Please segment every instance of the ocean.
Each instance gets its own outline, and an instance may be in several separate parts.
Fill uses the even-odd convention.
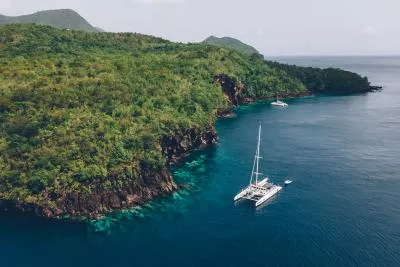
[[[235,118],[221,119],[217,122],[219,144],[197,152],[173,168],[174,178],[180,183],[186,184],[186,188],[170,196],[155,200],[143,207],[117,213],[89,224],[63,221],[50,221],[26,215],[5,213],[0,213],[0,266],[75,266],[320,266],[400,266],[400,57],[289,57],[273,59],[286,63],[320,67],[339,67],[368,76],[372,84],[384,86],[382,92],[347,96],[311,97],[288,100],[289,108],[273,108],[265,101],[237,108]],[[258,124],[262,124],[260,170],[275,183],[281,184],[288,177],[294,181],[263,207],[255,209],[251,202],[233,203],[232,198],[249,180],[257,139]]]

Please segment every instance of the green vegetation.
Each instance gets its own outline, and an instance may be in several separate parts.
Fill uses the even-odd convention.
[[[292,79],[296,79],[302,82],[310,92],[318,94],[318,93],[331,94],[350,94],[382,89],[379,87],[371,87],[368,81],[367,77],[362,77],[355,73],[335,68],[330,68],[324,69],[308,67],[301,67],[293,65],[289,65],[270,61],[265,61],[266,64],[274,69],[288,74]],[[254,48],[236,39],[229,37],[217,38],[219,37],[211,36],[202,42],[205,43],[233,49],[234,50],[257,57],[263,58],[263,56]],[[249,84],[254,84],[250,82]]]
[[[155,174],[166,171],[168,160],[162,140],[189,133],[201,133],[213,126],[219,111],[226,110],[229,105],[228,98],[221,89],[222,82],[225,90],[239,92],[242,96],[255,99],[272,97],[276,95],[305,95],[310,90],[322,88],[313,84],[314,74],[321,78],[327,89],[359,87],[359,77],[365,86],[369,85],[367,79],[338,70],[328,71],[300,68],[264,61],[256,54],[250,55],[223,47],[204,44],[180,44],[146,35],[127,33],[92,33],[59,29],[31,24],[13,24],[0,26],[0,199],[43,207],[59,208],[60,199],[76,192],[85,199],[82,195],[102,191],[123,192],[124,188],[143,187],[150,183],[160,183]]]
[[[128,185],[143,185],[138,178],[144,166],[154,172],[165,169],[167,159],[163,153],[160,140],[164,137],[184,133],[189,129],[195,129],[200,132],[213,125],[219,109],[226,109],[228,102],[219,84],[214,81],[215,75],[225,74],[239,86],[246,88],[245,95],[253,98],[273,96],[276,92],[287,93],[306,93],[305,86],[282,71],[270,67],[257,57],[248,56],[236,51],[220,47],[202,44],[179,44],[145,35],[126,33],[88,33],[80,31],[71,31],[30,24],[13,24],[0,27],[0,199],[17,201],[45,206],[55,206],[62,192],[72,192],[76,190],[90,192],[94,183],[102,185],[103,190],[120,190]]]
[[[51,26],[64,29],[79,30],[90,32],[101,32],[104,30],[92,26],[82,17],[76,12],[72,10],[68,9],[62,9],[60,10],[54,10],[40,11],[33,14],[25,15],[21,16],[11,17],[0,15],[0,25],[3,24],[28,23],[32,23]]]
[[[368,91],[378,90],[382,87],[371,87],[367,77],[362,77],[355,73],[335,68],[322,69],[309,67],[301,67],[293,65],[282,64],[277,62],[267,62],[268,65],[272,67],[286,72],[291,76],[296,78],[306,85],[309,91],[314,93],[335,94],[345,94],[362,93]]]
[[[230,37],[225,37],[219,38],[214,36],[210,36],[203,41],[203,43],[220,46],[223,47],[234,49],[238,51],[249,55],[254,54],[259,55],[262,59],[262,56],[255,48],[240,41],[234,38]]]

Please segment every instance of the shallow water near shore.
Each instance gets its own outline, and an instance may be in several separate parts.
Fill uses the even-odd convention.
[[[384,92],[348,96],[314,97],[287,100],[289,107],[284,109],[271,107],[267,102],[259,102],[238,108],[235,117],[217,121],[219,144],[196,152],[172,170],[177,183],[185,184],[185,188],[169,196],[155,200],[142,207],[120,212],[89,224],[61,221],[49,221],[28,216],[0,213],[0,266],[232,266],[341,266],[400,266],[400,163],[400,58],[380,58],[284,58],[278,60],[303,65],[342,67],[368,76],[373,83],[384,86]],[[248,181],[256,148],[258,123],[262,125],[261,155],[260,168],[274,182],[280,184],[289,176],[293,181],[265,206],[255,209],[251,203],[233,203],[232,198]]]

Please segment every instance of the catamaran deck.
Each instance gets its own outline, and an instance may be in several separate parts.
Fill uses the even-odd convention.
[[[236,200],[245,199],[256,202],[256,206],[260,205],[261,204],[270,198],[281,190],[282,188],[281,186],[273,185],[268,183],[268,185],[267,186],[263,186],[251,185],[247,188],[243,190],[241,196]]]
[[[267,187],[252,185],[245,189],[245,191],[248,191],[241,197],[243,198],[256,201],[260,198],[266,193],[268,192],[268,188]]]

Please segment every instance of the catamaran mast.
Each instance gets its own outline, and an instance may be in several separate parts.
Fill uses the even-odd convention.
[[[251,185],[252,183],[254,173],[255,175],[255,183],[257,186],[258,180],[258,176],[260,173],[258,172],[259,164],[259,160],[261,157],[259,156],[260,138],[261,130],[261,126],[260,124],[259,129],[258,140],[256,152],[253,164],[250,180],[249,184]],[[256,168],[256,171],[253,170]]]
[[[256,161],[257,160],[256,157],[255,155],[252,168],[251,175],[249,183],[250,186],[252,184],[253,176],[255,172],[254,172]]]
[[[260,156],[259,158],[260,142],[261,126],[262,125],[259,125],[259,129],[258,140],[256,156],[256,171],[255,175],[256,174],[255,183],[257,186],[258,181],[259,169],[259,162]]]

